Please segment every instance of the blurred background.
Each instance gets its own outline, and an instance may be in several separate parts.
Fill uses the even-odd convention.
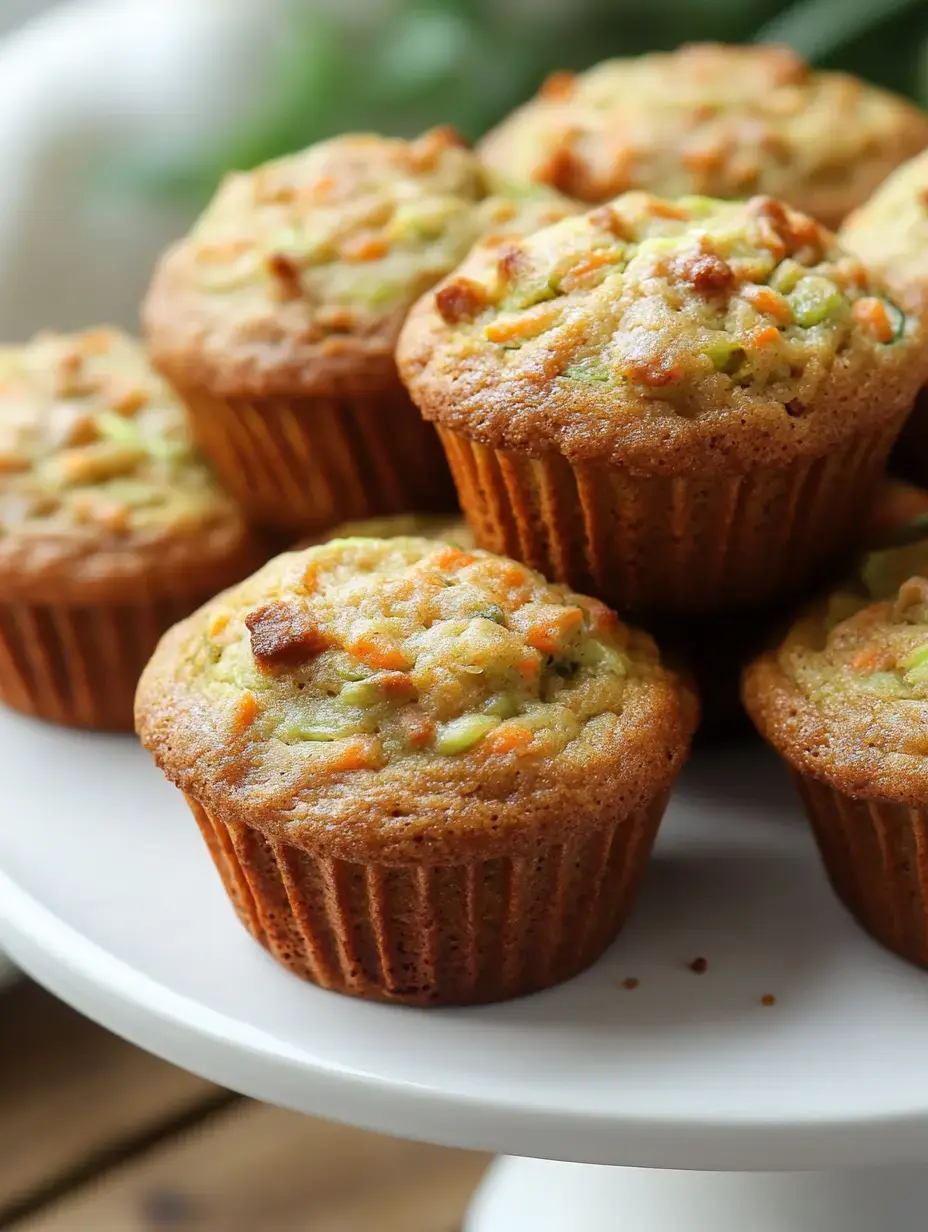
[[[922,101],[928,101],[928,0],[504,0],[57,0],[0,0],[0,131],[0,336],[19,340],[45,324],[68,328],[103,319],[131,328],[152,262],[166,241],[185,230],[225,170],[245,167],[349,128],[410,135],[436,122],[451,123],[475,138],[533,91],[548,72],[697,39],[786,41],[820,65],[847,68]]]

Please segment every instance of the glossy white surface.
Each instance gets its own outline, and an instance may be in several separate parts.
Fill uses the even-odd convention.
[[[928,1193],[928,1177],[923,1169],[856,1170],[852,1173],[705,1173],[654,1171],[577,1165],[526,1159],[501,1159],[491,1167],[473,1203],[463,1232],[776,1232],[924,1232]]]
[[[23,967],[86,1013],[187,1068],[266,1100],[409,1137],[515,1154],[650,1167],[758,1170],[820,1168],[918,1161],[928,1153],[928,1068],[924,1063],[924,1025],[928,1018],[928,977],[880,950],[856,929],[829,892],[785,775],[759,747],[702,751],[674,799],[639,907],[628,930],[597,968],[562,988],[519,1002],[474,1010],[414,1011],[354,1002],[304,985],[276,966],[239,927],[182,801],[132,740],[65,732],[4,713],[0,717],[6,788],[0,831],[0,941]],[[701,977],[687,967],[696,955],[710,963]],[[628,975],[641,981],[633,993],[620,987]],[[764,993],[776,994],[776,1007],[761,1007]]]

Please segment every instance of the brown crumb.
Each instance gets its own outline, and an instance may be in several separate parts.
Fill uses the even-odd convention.
[[[691,971],[697,974],[704,974],[708,969],[708,961],[703,957],[696,957],[689,965]]]
[[[435,293],[435,302],[438,311],[447,324],[457,324],[463,321],[472,321],[488,303],[485,289],[478,283],[464,277],[459,277],[446,284]]]
[[[767,993],[761,997],[761,1005],[765,1007],[773,1007],[776,1003],[776,997],[772,994]]]
[[[638,988],[640,984],[640,980],[635,977],[627,977],[622,982],[622,987],[625,989],[630,991]]]
[[[307,661],[329,645],[325,636],[311,618],[307,609],[297,605],[279,601],[267,604],[247,614],[244,621],[250,633],[252,650],[259,667],[264,670],[272,670],[279,667],[296,666]]]
[[[271,253],[267,259],[267,267],[275,281],[278,298],[283,301],[294,300],[302,297],[303,291],[300,267],[291,257],[283,253]]]

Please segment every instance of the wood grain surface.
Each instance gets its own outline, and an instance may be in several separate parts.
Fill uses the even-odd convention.
[[[27,1232],[457,1232],[471,1194],[488,1162],[485,1157],[387,1138],[287,1112],[230,1094],[148,1055],[85,1020],[31,984],[25,983],[0,996],[0,1229]]]

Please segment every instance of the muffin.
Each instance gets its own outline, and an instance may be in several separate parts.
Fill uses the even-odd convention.
[[[491,177],[451,130],[436,129],[411,142],[361,134],[340,137],[227,180],[190,235],[166,253],[143,310],[150,355],[188,407],[198,441],[224,482],[256,522],[296,533],[311,533],[341,521],[408,511],[453,509],[453,490],[434,430],[422,422],[398,381],[393,354],[397,334],[408,307],[460,261],[480,236],[532,230],[578,208],[548,189],[511,189]]]
[[[381,539],[401,537],[416,537],[447,541],[458,547],[470,549],[474,546],[473,537],[464,520],[459,517],[410,513],[388,517],[343,523],[326,532],[325,536],[299,544],[297,550],[329,539],[344,538],[372,538]]]
[[[150,371],[141,344],[113,330],[98,329],[70,336],[43,334],[25,346],[0,349],[0,701],[26,713],[80,727],[131,731],[134,693],[139,675],[165,629],[219,591],[251,572],[264,559],[237,509],[191,451],[184,413],[162,380]]]
[[[328,989],[369,998],[416,1005],[487,1002],[513,997],[566,980],[596,959],[615,936],[631,905],[673,782],[685,759],[697,716],[694,699],[661,663],[652,640],[623,626],[602,603],[568,592],[509,560],[419,538],[339,540],[278,558],[166,634],[141,680],[136,705],[137,731],[164,773],[185,793],[242,924],[287,969]]]
[[[872,552],[845,586],[806,610],[780,645],[753,663],[743,677],[743,700],[760,733],[790,766],[836,893],[866,930],[891,950],[913,962],[928,967],[928,895],[924,878],[928,829],[928,541],[924,539]]]
[[[787,47],[699,44],[670,52],[604,62],[578,76],[561,71],[547,80],[537,97],[514,113],[484,139],[478,151],[489,165],[516,177],[547,183],[589,203],[599,203],[634,188],[672,196],[696,193],[735,200],[759,193],[774,195],[832,227],[866,199],[897,165],[928,146],[928,117],[908,101],[845,74],[814,71]]]
[[[881,276],[900,299],[910,301],[915,309],[928,310],[928,156],[922,155],[903,165],[882,185],[871,199],[848,218],[839,236],[840,242]],[[892,458],[894,468],[923,484],[928,484],[928,391],[922,390]]]
[[[633,192],[520,240],[480,249],[411,312],[396,351],[401,374],[423,415],[438,424],[466,516],[480,546],[521,559],[547,575],[598,595],[620,609],[659,615],[764,606],[787,599],[841,563],[859,541],[874,488],[925,371],[923,321],[896,306],[856,260],[843,254],[822,226],[767,197],[734,204],[698,197],[671,201]]]

